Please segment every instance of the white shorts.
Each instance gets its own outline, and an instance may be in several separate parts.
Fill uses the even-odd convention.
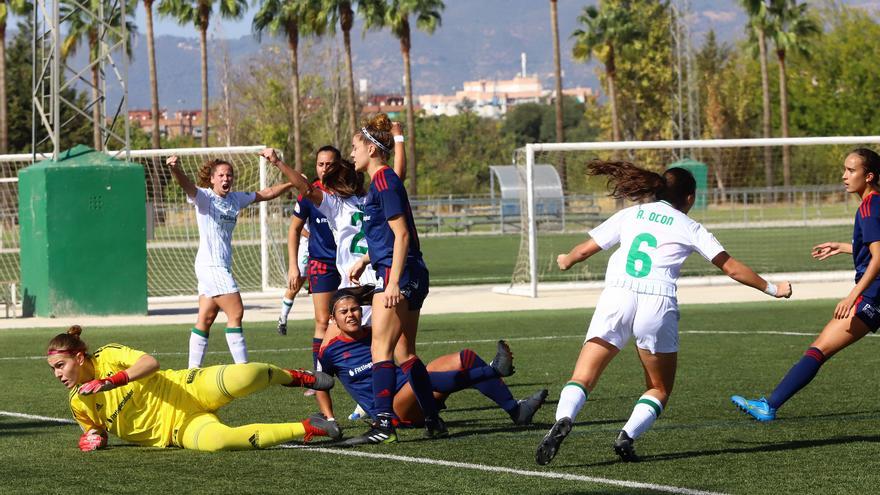
[[[213,297],[226,294],[239,292],[239,289],[232,275],[230,269],[218,266],[196,266],[195,271],[198,282],[198,291],[199,295],[204,295],[208,297]]]
[[[308,242],[308,238],[301,238],[299,246],[297,255],[298,259],[299,270],[302,277],[306,277],[309,258]]]
[[[654,353],[668,353],[677,352],[679,347],[678,328],[679,314],[676,298],[672,297],[637,293],[625,288],[606,287],[600,296],[586,336],[585,342],[597,337],[621,349],[626,345],[630,338],[634,336],[638,348]]]

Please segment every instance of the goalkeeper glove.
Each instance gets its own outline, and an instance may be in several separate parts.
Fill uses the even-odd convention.
[[[80,437],[79,444],[79,449],[84,452],[93,451],[101,448],[106,447],[108,439],[106,431],[89,430]]]
[[[98,379],[92,380],[82,385],[79,390],[79,394],[86,395],[107,391],[126,384],[130,381],[127,373],[123,370],[105,379]]]

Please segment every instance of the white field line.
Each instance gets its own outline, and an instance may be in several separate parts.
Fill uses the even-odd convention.
[[[0,411],[0,416],[4,416],[25,419],[29,419],[47,422],[55,423],[72,424],[76,424],[76,422],[70,419],[62,418],[57,418],[44,416],[19,413],[7,411]]]
[[[369,452],[324,448],[313,448],[308,446],[284,444],[278,447],[289,449],[301,449],[328,454],[375,459],[382,459],[403,462],[481,471],[492,473],[499,473],[530,477],[585,482],[626,488],[651,490],[660,492],[687,495],[722,495],[716,492],[710,492],[666,485],[586,476],[548,471],[537,471],[523,470],[504,467],[442,460],[435,459]],[[35,415],[5,411],[0,411],[0,416],[36,420],[54,423],[77,424],[69,419]]]
[[[710,335],[769,335],[792,336],[814,336],[818,335],[819,330],[808,332],[784,331],[725,331],[703,330],[688,330],[679,332],[679,334]],[[459,340],[451,340],[419,342],[419,345],[474,344],[495,342],[499,339],[461,339]],[[529,341],[583,338],[585,334],[571,335],[538,336],[528,337],[513,337],[503,339],[509,342],[518,341]],[[248,354],[270,354],[311,351],[310,346],[300,348],[258,349],[249,349]],[[20,361],[45,359],[46,356],[40,355],[38,356],[18,356],[0,357],[0,361]],[[155,352],[150,354],[154,356],[173,356],[188,355],[188,352]],[[229,351],[208,351],[207,354],[225,354]],[[880,334],[869,333],[867,337],[880,337]]]
[[[280,448],[301,449],[336,455],[374,459],[381,459],[402,462],[448,467],[495,473],[509,474],[521,476],[584,482],[634,489],[643,489],[661,492],[688,495],[719,495],[718,492],[710,492],[667,485],[613,479],[547,471],[534,471],[487,465],[433,459],[362,451],[325,448],[315,448],[297,445],[281,445]]]

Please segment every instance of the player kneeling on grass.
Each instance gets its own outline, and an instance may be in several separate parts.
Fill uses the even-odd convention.
[[[371,354],[371,327],[362,325],[361,305],[372,298],[371,291],[366,286],[339,290],[332,296],[330,310],[332,323],[319,352],[319,360],[324,371],[337,376],[350,396],[374,419],[378,413],[373,402]],[[495,358],[489,365],[470,349],[442,356],[428,363],[427,368],[435,399],[441,405],[451,393],[470,388],[476,389],[494,402],[507,413],[516,425],[529,425],[534,415],[546,400],[547,390],[540,390],[524,400],[515,400],[502,378],[514,374],[513,356],[507,344],[500,340]],[[396,379],[396,392],[393,403],[393,409],[398,425],[418,427],[424,424],[424,416],[403,369],[398,369]],[[396,437],[374,440],[356,437],[346,441],[346,445],[394,442]],[[332,411],[321,411],[328,417],[332,417]]]
[[[89,355],[86,344],[80,338],[82,328],[75,324],[67,332],[58,335],[49,342],[46,359],[55,376],[70,390],[69,401],[75,419],[84,432],[78,445],[83,452],[106,447],[108,431],[126,441],[146,446],[163,447],[173,446],[202,451],[211,451],[266,448],[296,439],[308,441],[315,436],[327,436],[337,440],[342,436],[336,423],[315,416],[301,422],[249,425],[234,427],[224,425],[214,413],[233,400],[264,389],[271,385],[295,386],[323,390],[331,389],[335,381],[325,373],[283,369],[269,364],[257,363],[226,365],[186,370],[160,370],[158,361],[148,354],[117,344],[107,344]]]
[[[605,287],[599,299],[571,378],[561,391],[556,414],[556,422],[540,443],[536,452],[536,463],[543,465],[549,463],[572,428],[572,424],[606,367],[633,336],[646,378],[646,390],[638,400],[629,419],[618,434],[613,446],[616,453],[624,462],[638,461],[632,442],[652,426],[666,405],[672,390],[677,367],[678,331],[677,281],[682,264],[691,253],[697,252],[738,282],[776,297],[790,297],[792,288],[787,281],[777,286],[766,281],[749,268],[729,255],[711,233],[687,215],[695,202],[696,184],[694,177],[685,169],[673,167],[660,174],[638,168],[630,163],[593,161],[589,166],[590,175],[608,175],[613,197],[638,202],[649,201],[622,210],[589,232],[591,238],[556,258],[560,269],[565,270],[616,244],[621,245],[609,258],[605,279]]]

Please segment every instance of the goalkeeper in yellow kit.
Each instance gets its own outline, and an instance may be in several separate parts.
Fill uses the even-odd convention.
[[[49,342],[46,358],[55,375],[70,391],[69,400],[73,416],[84,432],[79,441],[80,450],[88,451],[106,447],[108,432],[126,441],[146,446],[165,447],[173,446],[202,451],[211,451],[267,448],[296,439],[308,441],[315,436],[342,437],[337,423],[317,416],[293,423],[255,424],[233,427],[222,424],[214,412],[233,400],[264,389],[271,385],[300,386],[317,390],[329,390],[335,382],[325,373],[283,369],[270,364],[256,363],[224,365],[184,370],[159,370],[159,361],[146,353],[118,344],[107,344],[89,355],[86,344],[80,339],[82,328],[75,324],[67,332],[58,335]]]

